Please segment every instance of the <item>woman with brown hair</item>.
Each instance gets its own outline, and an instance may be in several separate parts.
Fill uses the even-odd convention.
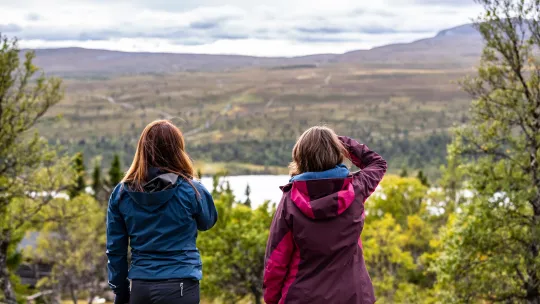
[[[211,195],[199,182],[195,181],[193,164],[185,150],[184,138],[180,130],[170,122],[161,120],[149,124],[142,132],[132,164],[121,183],[115,187],[109,201],[107,220],[107,248],[109,279],[109,284],[115,293],[115,303],[176,304],[185,304],[200,303],[199,281],[202,277],[202,264],[196,245],[197,231],[209,230],[217,222],[217,213]],[[131,264],[129,269],[127,257],[128,247],[131,246]],[[131,291],[128,278],[132,280]]]
[[[347,137],[339,137],[328,127],[313,127],[305,132],[298,140],[292,151],[293,161],[290,166],[292,177],[289,184],[283,187],[283,197],[277,209],[270,231],[265,260],[264,283],[264,299],[267,304],[373,304],[375,300],[373,288],[364,262],[362,245],[359,239],[364,225],[364,202],[376,188],[386,172],[387,165],[384,159],[364,145]],[[342,164],[346,157],[362,170],[351,174],[346,166]]]

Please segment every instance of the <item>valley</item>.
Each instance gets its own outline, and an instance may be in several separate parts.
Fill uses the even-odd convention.
[[[87,160],[99,159],[108,165],[114,153],[120,154],[124,166],[129,165],[140,133],[146,124],[156,119],[170,119],[186,134],[188,150],[203,174],[212,174],[225,169],[231,174],[284,174],[296,138],[307,128],[313,125],[324,124],[367,143],[390,161],[390,170],[396,172],[405,167],[424,170],[434,178],[444,161],[451,127],[466,121],[470,98],[459,89],[458,81],[473,72],[481,50],[481,43],[471,26],[465,26],[439,33],[436,37],[407,44],[394,45],[339,55],[317,55],[294,58],[259,58],[242,56],[177,54],[125,53],[96,50],[68,49],[38,50],[36,62],[50,74],[63,77],[66,90],[65,100],[53,108],[39,126],[40,132],[52,142],[70,152],[83,151]],[[153,63],[156,67],[152,72],[148,69]],[[114,65],[124,67],[115,71]]]

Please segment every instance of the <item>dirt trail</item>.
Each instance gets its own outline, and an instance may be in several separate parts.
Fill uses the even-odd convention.
[[[110,103],[114,105],[119,105],[123,108],[129,110],[135,110],[136,108],[135,106],[129,103],[122,102],[118,102],[117,100],[110,96],[95,96],[95,97],[106,100]],[[167,112],[156,109],[150,108],[145,108],[146,111],[150,111],[155,112],[160,115],[165,119],[169,120],[173,118],[174,116]]]
[[[213,125],[221,118],[229,112],[232,108],[232,104],[227,104],[219,114],[215,118],[206,120],[204,124],[194,129],[188,131],[183,134],[186,136],[192,136],[204,130],[209,129]],[[131,110],[135,110],[137,108],[130,103],[120,102],[116,99],[110,96],[96,96],[94,97],[107,100],[111,104],[118,105],[125,109]],[[167,120],[171,120],[174,116],[167,112],[156,109],[146,107],[145,110],[148,111],[152,111],[157,113]]]
[[[271,98],[265,106],[265,108],[270,108],[274,103],[275,99],[273,98]]]
[[[329,85],[332,78],[332,74],[329,74],[325,79],[324,81],[325,85]]]
[[[208,129],[214,124],[222,117],[230,111],[232,107],[232,106],[229,102],[223,109],[214,119],[209,119],[202,125],[196,128],[186,132],[184,135],[187,136],[192,136],[204,130]]]

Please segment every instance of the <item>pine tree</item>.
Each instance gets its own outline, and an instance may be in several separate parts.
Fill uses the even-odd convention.
[[[409,174],[408,173],[407,167],[405,165],[402,169],[402,171],[400,173],[400,177],[408,177]]]
[[[251,201],[250,197],[251,191],[249,184],[246,187],[245,193],[246,197],[246,200],[244,201],[244,205],[249,206],[247,207],[251,207]]]
[[[421,169],[419,172],[418,170],[417,178],[424,186],[429,187],[430,185],[427,176],[426,177]]]
[[[101,167],[100,163],[96,161],[93,171],[92,176],[92,188],[94,192],[94,198],[98,199],[100,193],[102,189]]]
[[[118,154],[115,154],[109,171],[108,173],[109,177],[109,185],[112,189],[113,188],[122,180],[123,175],[121,167],[120,158]]]
[[[69,190],[69,195],[71,199],[85,192],[85,175],[84,157],[81,151],[74,156],[73,161],[73,169],[76,174],[75,183],[71,186]]]
[[[63,190],[71,178],[63,179],[59,177],[71,171],[69,164],[57,156],[37,133],[32,134],[36,122],[53,106],[62,100],[63,96],[60,78],[46,78],[32,62],[36,55],[32,52],[21,52],[15,39],[11,40],[0,34],[0,225],[0,293],[3,297],[2,302],[12,304],[17,302],[8,265],[9,256],[17,251],[17,246],[26,230],[31,227],[29,220],[43,207],[51,201],[51,195],[35,196],[31,198],[28,194],[35,191],[41,193],[52,193]]]

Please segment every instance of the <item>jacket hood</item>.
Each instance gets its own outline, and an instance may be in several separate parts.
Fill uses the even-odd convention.
[[[307,172],[294,176],[290,180],[290,182],[296,181],[320,179],[335,178],[344,178],[348,176],[350,172],[346,165],[342,164],[338,164],[335,168],[328,170],[320,172]]]
[[[353,179],[350,175],[345,178],[333,178],[319,179],[295,181],[281,188],[285,192],[290,192],[292,202],[302,211],[305,216],[314,219],[324,219],[336,217],[346,211],[351,205],[355,198],[355,191],[352,183]]]
[[[150,168],[149,173],[149,178],[151,178],[147,183],[143,185],[144,192],[138,192],[129,190],[127,191],[131,198],[139,205],[146,210],[152,212],[164,205],[175,195],[176,189],[179,184],[179,176],[173,173],[166,173],[154,168]]]

